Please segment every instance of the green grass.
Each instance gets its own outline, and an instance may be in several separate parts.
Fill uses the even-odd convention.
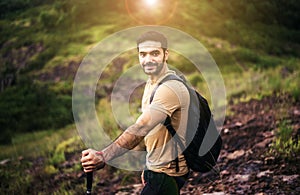
[[[290,125],[288,121],[284,120],[282,121],[281,121],[277,128],[275,140],[273,142],[270,149],[270,153],[275,156],[279,158],[285,159],[290,161],[294,161],[298,158],[297,155],[299,154],[300,150],[300,139],[299,135],[296,137],[293,136],[293,129]]]
[[[119,128],[117,123],[116,122],[112,112],[110,102],[105,99],[101,99],[97,107],[98,114],[97,116],[100,123],[105,132],[112,140],[114,139],[121,133],[120,128]]]
[[[66,125],[73,123],[71,109],[71,98],[69,94],[64,94],[56,93],[50,89],[48,84],[44,83],[33,83],[30,81],[22,80],[22,84],[10,88],[1,93],[0,100],[0,108],[1,106],[0,115],[1,117],[0,122],[2,130],[1,139],[1,143],[11,143],[11,138],[14,133],[26,132],[30,132],[43,129],[60,128]]]
[[[0,157],[1,161],[8,159],[9,161],[6,165],[1,165],[0,170],[1,188],[5,194],[9,193],[18,194],[27,193],[29,189],[35,192],[52,184],[47,183],[47,179],[60,172],[76,171],[80,171],[81,167],[77,164],[69,168],[59,168],[59,164],[63,163],[66,160],[65,155],[67,153],[78,152],[80,157],[80,151],[78,150],[85,148],[78,136],[74,126],[73,125],[59,130],[53,130],[41,131],[33,133],[19,134],[14,136],[12,145],[0,145],[1,152]],[[39,189],[33,189],[34,182],[36,182],[38,177],[42,177],[39,181],[44,187],[40,186]],[[70,181],[66,180],[60,187],[65,190],[58,190],[61,192],[66,193],[66,189],[62,186],[66,185],[70,185]],[[38,158],[43,164],[38,164]],[[83,189],[83,185],[79,188]],[[71,190],[74,194],[75,191]]]
[[[76,132],[75,127],[72,125],[60,130],[47,130],[35,132],[27,133],[22,133],[14,134],[11,145],[0,145],[1,152],[0,159],[17,159],[18,157],[29,158],[36,158],[40,156],[47,156],[51,151],[55,150],[56,146],[64,140],[72,138],[74,135],[76,138]]]

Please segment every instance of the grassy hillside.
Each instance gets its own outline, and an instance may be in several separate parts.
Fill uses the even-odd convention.
[[[215,1],[177,1],[172,4],[168,1],[163,4],[153,8],[130,1],[100,1],[90,0],[82,1],[76,0],[68,1],[60,0],[36,1],[16,1],[2,1],[0,46],[1,44],[1,90],[0,99],[1,105],[0,120],[2,131],[1,142],[10,142],[8,138],[12,129],[16,132],[24,132],[52,128],[58,128],[72,123],[71,100],[72,82],[78,66],[91,47],[112,33],[131,27],[150,24],[167,25],[188,33],[200,41],[209,51],[217,63],[224,77],[229,98],[234,97],[248,98],[254,96],[258,97],[275,92],[284,91],[291,93],[297,98],[300,92],[298,88],[299,80],[299,31],[298,26],[286,21],[275,21],[281,14],[277,9],[277,4],[246,3],[238,3],[233,0],[231,5]],[[170,61],[183,72],[189,74],[191,65],[187,66],[180,65],[189,63],[183,58]],[[201,87],[202,83],[196,83],[201,80],[200,75],[190,75],[191,80],[196,87]],[[273,11],[274,19],[267,18],[262,8]],[[135,55],[127,54],[124,61],[131,62]],[[295,13],[291,19],[296,20],[299,16]],[[142,10],[147,10],[149,14],[145,14]],[[287,6],[291,6],[294,2],[290,2]]]
[[[73,126],[72,105],[72,94],[73,80],[78,67],[93,46],[110,35],[124,29],[141,25],[162,25],[176,28],[191,35],[202,43],[209,51],[220,69],[225,83],[228,102],[246,101],[252,98],[260,99],[271,94],[289,93],[295,101],[300,99],[300,30],[298,25],[300,13],[299,2],[294,0],[286,1],[282,0],[274,1],[241,1],[191,0],[179,1],[167,0],[162,4],[156,3],[157,7],[145,6],[144,1],[126,0],[48,0],[44,1],[34,0],[1,0],[0,5],[0,137],[1,151],[8,151],[1,154],[0,159],[22,156],[35,156],[34,151],[23,150],[22,144],[28,144],[30,148],[38,147],[42,140],[52,144],[48,147],[42,147],[40,155],[48,157],[52,157],[45,168],[45,174],[58,171],[56,164],[65,158],[57,145],[61,140],[67,140],[62,150],[67,148],[71,151],[79,150],[70,146],[70,142],[81,146]],[[113,61],[105,73],[102,84],[96,94],[98,107],[109,107],[110,102],[107,97],[113,84],[121,73],[137,62],[135,51],[128,51],[123,54]],[[199,73],[194,71],[192,63],[177,53],[170,57],[169,62],[186,75],[190,82],[206,96],[210,93],[204,90],[207,85]],[[115,131],[117,126],[112,125],[113,118],[108,114],[98,109],[99,114],[108,117],[100,119],[108,126],[112,126]],[[132,111],[136,112],[139,106],[138,97],[132,104]],[[117,132],[109,132],[111,136],[116,136]],[[8,176],[12,181],[18,176]]]

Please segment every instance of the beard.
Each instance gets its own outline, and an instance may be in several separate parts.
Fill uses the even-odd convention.
[[[164,63],[163,62],[161,63],[157,63],[149,62],[143,65],[143,70],[145,74],[150,75],[159,75],[161,71],[163,68]]]

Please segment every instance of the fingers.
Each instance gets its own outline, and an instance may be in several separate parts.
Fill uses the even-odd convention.
[[[104,159],[100,156],[96,154],[97,151],[92,149],[89,149],[82,151],[81,163],[84,170],[84,172],[90,172],[95,170],[102,169],[105,165]]]
[[[94,152],[95,154],[95,150],[91,149],[87,149],[87,150],[82,151],[81,161],[82,163],[93,160],[93,159],[95,155]]]
[[[84,172],[87,172],[85,173],[90,172],[97,170],[96,166],[92,165],[83,165],[83,168]]]
[[[94,168],[93,164],[92,159],[91,149],[87,149],[87,150],[82,151],[81,159],[81,163],[84,170],[84,172],[92,172]]]
[[[141,177],[142,185],[145,186],[146,184],[145,180],[144,179],[144,170],[141,175]]]
[[[82,152],[82,157],[84,157],[88,155],[89,155],[89,154],[92,150],[93,149],[88,149],[83,151]]]

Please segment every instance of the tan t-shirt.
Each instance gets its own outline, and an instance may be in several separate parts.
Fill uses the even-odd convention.
[[[153,90],[164,77],[170,74],[174,74],[173,70],[168,72],[154,83],[150,80],[147,81],[142,100],[142,111],[146,109],[146,108],[158,110],[166,114],[171,117],[172,125],[176,131],[184,145],[186,145],[185,138],[187,123],[188,111],[190,99],[189,93],[184,84],[179,81],[173,80],[167,81],[160,85],[155,93],[152,103],[150,105],[150,97]],[[177,156],[174,140],[171,135],[163,124],[159,124],[147,134],[144,140],[147,152],[146,161],[146,165],[148,169],[157,172],[163,172],[171,176],[180,176],[189,172],[183,155],[179,155],[179,171],[176,173],[176,164],[174,160]],[[179,154],[182,152],[178,144],[177,148]]]

